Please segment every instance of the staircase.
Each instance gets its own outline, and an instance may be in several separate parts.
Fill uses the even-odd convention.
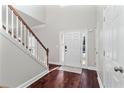
[[[47,66],[48,66],[48,55],[49,49],[44,46],[44,45],[38,38],[34,33],[30,27],[28,25],[19,14],[15,8],[11,5],[7,5],[9,6],[3,6],[5,9],[6,14],[4,15],[3,13],[2,20],[3,20],[2,27],[6,32],[6,34],[8,34],[18,42],[16,43],[19,43],[23,45],[24,48],[25,46],[25,49],[29,51],[31,55],[32,55],[37,59],[35,60],[40,61],[44,60],[42,59],[43,55],[45,57],[46,55],[46,60],[45,58],[43,64]],[[44,52],[43,51],[47,53],[45,54],[41,53]]]
[[[8,40],[14,41],[12,42],[16,43],[16,46],[18,46],[22,48],[23,48],[24,51],[25,49],[25,53],[31,57],[35,60],[36,60],[36,62],[45,68],[48,69],[48,63],[49,49],[45,47],[45,46],[38,38],[29,26],[23,19],[19,14],[15,8],[11,5],[3,5],[5,6],[0,6],[0,14],[2,14],[2,16],[0,16],[0,34],[1,32],[3,36],[4,35]],[[9,79],[8,82],[5,81],[6,84],[10,84]],[[38,65],[38,69],[36,67],[35,70],[38,70],[40,68]],[[13,87],[18,86],[15,84],[16,85],[13,84],[12,88]],[[33,78],[30,75],[34,76],[31,74],[29,74],[29,77]],[[0,86],[5,86],[10,87],[6,85],[1,85],[0,83]],[[23,78],[22,76],[22,80],[25,76],[26,79],[25,80],[27,79],[25,75]],[[36,63],[33,63],[30,65],[35,64],[36,66]],[[1,76],[0,79],[2,80],[4,79],[1,79]],[[38,74],[40,72],[39,70]],[[22,65],[21,62],[20,64]],[[0,38],[1,40],[1,36]],[[1,71],[0,73],[1,75]],[[27,73],[26,71],[25,73]],[[14,73],[13,74],[14,76]],[[0,81],[1,82],[3,81]]]

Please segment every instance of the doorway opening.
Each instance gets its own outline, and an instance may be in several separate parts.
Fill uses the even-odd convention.
[[[79,32],[61,32],[60,35],[60,57],[59,55],[60,59],[59,57],[60,61],[60,64],[66,66],[75,67],[82,68],[87,66],[87,33]]]

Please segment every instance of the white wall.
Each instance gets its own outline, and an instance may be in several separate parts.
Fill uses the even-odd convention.
[[[3,32],[0,32],[0,86],[15,87],[16,87],[26,82],[30,79],[31,79],[41,73],[45,71],[45,68],[37,63],[37,61],[32,58],[27,54],[26,54],[22,48],[20,48],[9,40],[4,36],[1,33]]]
[[[22,5],[18,6],[20,5],[16,6],[18,5],[14,6],[17,7],[15,8],[26,14],[40,21],[41,22],[45,23],[46,18],[45,20],[46,15],[44,14],[46,14],[45,11],[46,13],[45,6],[41,5]]]
[[[46,24],[44,23],[39,20],[38,20],[35,18],[21,11],[18,11],[18,12],[23,19],[24,21],[25,19],[25,21],[29,26],[31,28],[34,26]],[[39,19],[40,19],[40,18],[39,17]]]
[[[59,59],[59,34],[60,32],[69,31],[82,31],[82,32],[87,30],[88,32],[88,29],[92,29],[92,28],[96,27],[96,20],[97,10],[96,6],[67,6],[63,7],[57,6],[46,6],[46,25],[43,27],[38,27],[33,29],[38,36],[44,43],[49,49],[50,47],[50,61],[56,62],[58,65]]]

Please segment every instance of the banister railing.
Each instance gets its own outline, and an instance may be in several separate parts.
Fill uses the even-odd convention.
[[[19,20],[22,21],[22,22],[26,27],[27,28],[29,29],[30,33],[32,33],[32,34],[42,46],[47,52],[47,49],[37,37],[33,32],[31,29],[23,19],[18,13],[12,5],[8,5],[8,6],[13,12],[17,17],[18,15]]]
[[[2,11],[5,11],[1,13],[3,13],[2,15],[6,18],[2,18],[2,20],[3,24],[2,22],[3,29],[6,29],[4,30],[20,43],[28,50],[29,50],[29,53],[30,51],[32,55],[39,61],[44,62],[44,65],[45,63],[48,67],[48,61],[49,49],[44,46],[44,45],[38,38],[34,33],[32,30],[20,15],[17,11],[12,5],[7,5],[9,6],[6,6],[5,10]]]

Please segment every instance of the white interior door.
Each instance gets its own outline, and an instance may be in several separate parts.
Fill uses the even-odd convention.
[[[80,56],[80,32],[66,32],[68,33],[64,33],[64,38],[65,50],[64,65],[68,66],[77,67],[81,67]]]
[[[103,79],[104,83],[103,81],[105,87],[124,87],[124,75],[123,71],[124,67],[124,41],[123,43],[124,37],[124,7],[122,6],[118,7],[120,6],[108,6],[104,8],[104,15],[103,32],[103,46],[104,44],[103,49],[104,47],[103,52],[103,60],[104,62],[103,73],[104,71],[103,76],[104,76]]]

